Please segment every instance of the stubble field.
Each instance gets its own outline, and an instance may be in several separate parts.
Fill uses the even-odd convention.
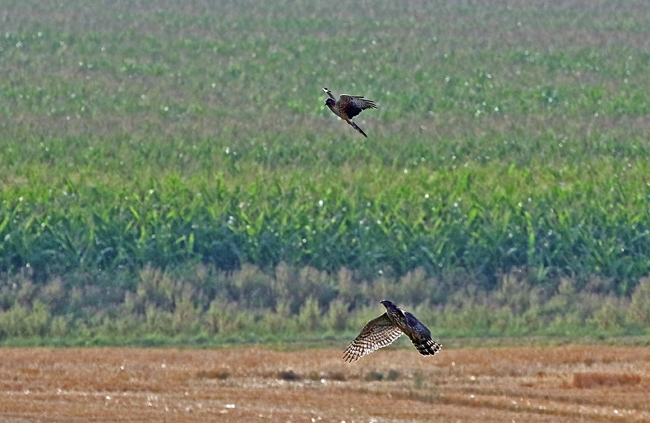
[[[391,349],[380,351],[351,364],[342,363],[339,349],[306,350],[283,352],[254,348],[214,350],[130,349],[3,349],[0,367],[0,414],[5,422],[56,421],[74,422],[122,421],[317,422],[521,422],[650,422],[650,405],[646,399],[650,386],[650,349],[633,347],[562,346],[555,347],[484,348],[445,350],[435,357],[422,358],[415,351]]]

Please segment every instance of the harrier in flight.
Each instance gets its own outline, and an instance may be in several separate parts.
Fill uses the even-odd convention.
[[[362,110],[377,108],[376,104],[373,101],[365,99],[361,96],[354,96],[342,94],[337,101],[332,93],[326,88],[322,89],[327,93],[328,97],[325,102],[325,103],[333,113],[345,121],[363,135],[367,137],[366,133],[351,119],[360,114]]]
[[[353,362],[370,353],[380,348],[388,346],[403,334],[407,335],[420,353],[424,355],[433,355],[441,349],[442,345],[432,340],[430,330],[412,314],[403,311],[390,301],[385,300],[381,302],[386,309],[385,313],[367,323],[361,332],[347,348],[343,357],[344,361]]]

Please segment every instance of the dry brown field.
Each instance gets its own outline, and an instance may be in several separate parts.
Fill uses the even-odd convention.
[[[434,357],[421,357],[413,350],[380,350],[351,365],[341,362],[341,350],[321,349],[281,352],[258,348],[238,348],[215,350],[105,348],[82,349],[14,348],[0,349],[0,421],[5,422],[175,422],[365,422],[650,422],[650,347],[563,346],[551,347],[484,348],[445,350]]]

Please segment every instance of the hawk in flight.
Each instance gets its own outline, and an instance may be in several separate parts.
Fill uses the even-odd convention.
[[[403,311],[390,301],[385,300],[381,302],[386,309],[385,313],[367,323],[361,332],[347,348],[342,359],[348,362],[354,362],[366,355],[380,348],[388,346],[403,334],[407,335],[420,353],[424,355],[433,355],[441,349],[442,345],[432,340],[430,331],[413,314]]]
[[[354,96],[342,94],[337,101],[332,93],[326,88],[322,89],[327,93],[328,97],[325,102],[325,103],[333,113],[345,121],[363,135],[367,137],[364,131],[352,121],[352,118],[360,114],[362,110],[377,108],[376,104],[373,101],[365,99],[361,96]]]

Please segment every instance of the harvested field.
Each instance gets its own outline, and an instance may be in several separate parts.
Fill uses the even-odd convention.
[[[650,349],[594,346],[565,346],[557,347],[486,348],[446,350],[433,358],[424,358],[409,350],[386,350],[377,352],[351,365],[340,361],[341,351],[332,349],[283,352],[254,348],[240,348],[217,350],[131,349],[126,348],[66,349],[30,348],[3,349],[0,365],[0,413],[3,422],[58,421],[103,421],[144,422],[148,421],[291,422],[471,422],[571,422],[650,421]],[[574,381],[586,378],[592,382],[585,388]]]

